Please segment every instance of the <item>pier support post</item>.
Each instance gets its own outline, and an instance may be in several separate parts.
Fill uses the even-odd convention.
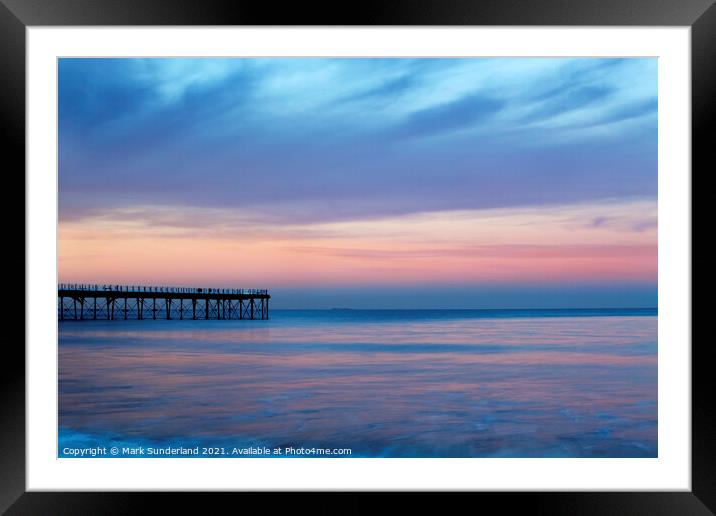
[[[180,303],[180,320],[183,320],[183,299],[181,298],[179,299]]]
[[[252,321],[254,318],[255,313],[254,312],[254,299],[253,296],[250,300],[250,312],[251,310],[250,317]]]
[[[60,300],[60,320],[64,320],[64,297],[61,297]]]
[[[96,295],[93,299],[93,319],[96,320],[97,318],[97,299]]]
[[[124,320],[128,319],[127,318],[127,302],[128,300],[126,296],[124,299]]]
[[[208,320],[209,318],[209,298],[207,297],[205,301],[205,319]]]
[[[196,299],[192,299],[192,316],[193,320],[196,320]]]

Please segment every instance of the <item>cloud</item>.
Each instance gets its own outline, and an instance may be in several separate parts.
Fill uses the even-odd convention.
[[[498,99],[476,95],[463,98],[456,101],[422,110],[414,113],[403,123],[396,128],[397,135],[403,137],[412,137],[439,134],[485,123],[503,108],[504,102]]]
[[[77,220],[103,211],[155,205],[182,208],[242,210],[264,221],[318,223],[444,210],[547,205],[605,199],[656,196],[656,67],[653,59],[253,59],[61,59],[59,67],[59,179],[61,220]]]
[[[415,85],[417,80],[415,76],[405,74],[393,79],[387,79],[376,86],[372,86],[367,89],[352,93],[344,97],[337,100],[337,103],[354,102],[377,102],[381,103],[394,100],[401,95],[409,91]]]
[[[523,120],[524,122],[543,121],[562,114],[587,107],[606,98],[613,92],[612,88],[604,86],[599,86],[590,85],[586,86],[573,87],[563,90],[550,92],[549,95],[543,96],[534,103],[534,106]]]
[[[544,260],[605,259],[621,258],[625,256],[652,257],[656,255],[654,244],[630,245],[621,245],[583,244],[579,245],[559,244],[532,244],[528,245],[518,244],[506,244],[504,245],[465,245],[456,247],[399,249],[381,248],[355,248],[345,247],[299,246],[291,247],[290,251],[326,256],[383,262],[393,260],[429,260],[445,258],[492,259],[498,258],[506,261],[525,260]]]
[[[109,282],[147,282],[151,284],[250,285],[265,288],[301,286],[308,289],[332,285],[360,286],[381,284],[398,286],[483,284],[501,282],[505,284],[544,284],[584,282],[639,282],[653,285],[657,275],[656,227],[649,224],[656,219],[657,205],[653,198],[634,201],[613,200],[608,202],[460,211],[432,211],[371,219],[336,221],[271,220],[257,215],[253,209],[224,209],[149,205],[101,211],[75,220],[61,220],[59,230],[59,268],[64,281]],[[604,224],[591,223],[602,217]]]
[[[617,123],[642,117],[649,115],[655,115],[658,108],[658,100],[655,98],[650,98],[645,100],[641,100],[621,106],[606,113],[602,118],[595,121],[594,125],[610,124]]]

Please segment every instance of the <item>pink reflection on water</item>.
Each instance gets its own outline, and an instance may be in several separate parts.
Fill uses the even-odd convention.
[[[299,333],[294,326],[279,326],[270,321],[261,327],[241,327],[247,323],[240,321],[227,321],[220,326],[210,322],[200,330],[193,330],[185,325],[178,329],[172,328],[172,323],[165,324],[158,330],[146,331],[146,323],[141,323],[117,329],[106,326],[100,329],[73,327],[62,333],[67,336],[118,338],[140,338],[144,340],[206,342],[276,342],[345,343],[366,342],[413,343],[463,343],[498,342],[504,345],[524,343],[528,344],[543,340],[572,347],[582,344],[608,342],[614,344],[626,343],[655,337],[657,322],[656,317],[571,317],[567,318],[533,318],[458,320],[449,322],[401,322],[397,324],[375,323],[340,324],[330,327],[301,327]],[[507,325],[510,332],[505,331]]]
[[[237,325],[153,330],[129,325],[98,328],[77,325],[62,329],[59,353],[60,385],[60,426],[83,431],[105,431],[136,438],[161,439],[179,436],[212,439],[248,436],[271,443],[335,444],[364,450],[367,455],[447,456],[526,455],[554,455],[655,454],[656,445],[656,317],[650,317],[577,318],[476,320],[349,324],[324,327],[301,324],[274,325],[262,328]]]

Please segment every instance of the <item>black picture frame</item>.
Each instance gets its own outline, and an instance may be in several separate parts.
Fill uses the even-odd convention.
[[[273,3],[205,0],[145,0],[141,2],[112,0],[0,0],[0,125],[6,149],[3,160],[7,192],[25,192],[25,31],[28,26],[139,25],[522,25],[691,26],[692,119],[692,171],[700,169],[703,176],[714,169],[706,162],[715,137],[716,103],[716,7],[713,0],[525,0],[520,2],[445,0],[364,1],[358,4],[334,3],[330,6],[295,2],[278,7]],[[481,497],[499,503],[502,510],[520,509],[538,514],[713,514],[716,510],[716,414],[711,393],[716,392],[708,354],[710,339],[693,342],[692,351],[692,492],[594,493],[480,493]],[[132,514],[146,512],[147,496],[165,504],[180,503],[183,509],[206,511],[207,495],[170,494],[25,492],[25,353],[19,338],[6,338],[3,349],[0,401],[0,508],[10,514]],[[354,513],[373,505],[373,495],[352,496],[341,501],[341,512]],[[6,255],[8,271],[25,265],[25,247],[16,245]],[[25,236],[23,227],[15,222],[20,209],[9,202],[5,194],[6,225]],[[326,497],[311,505],[311,511],[328,512],[337,507]],[[11,303],[24,306],[24,288],[17,287]],[[242,494],[244,504],[248,495]]]

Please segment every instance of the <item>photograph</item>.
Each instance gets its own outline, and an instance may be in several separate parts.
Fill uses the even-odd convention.
[[[57,458],[170,458],[658,458],[658,136],[658,57],[57,57]]]

